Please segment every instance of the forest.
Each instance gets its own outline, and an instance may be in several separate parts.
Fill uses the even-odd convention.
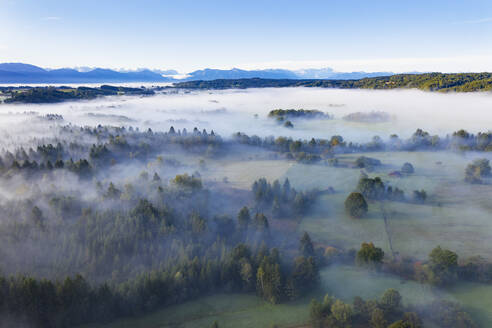
[[[0,328],[492,328],[492,1],[164,1],[70,1],[0,0],[0,291]]]
[[[463,92],[486,91],[492,90],[492,73],[425,73],[423,74],[399,74],[388,76],[365,78],[357,80],[303,80],[250,78],[242,79],[223,79],[207,81],[196,81],[176,82],[170,87],[156,87],[155,90],[165,90],[169,88],[178,89],[232,89],[286,87],[308,87],[354,89],[417,89],[426,91],[449,92]],[[156,92],[151,88],[141,88],[119,87],[107,85],[103,85],[97,88],[89,87],[0,87],[0,95],[4,96],[4,103],[54,103],[77,100],[87,100],[102,96],[121,95],[151,95]]]
[[[151,90],[141,88],[119,87],[107,85],[103,85],[97,88],[87,87],[78,87],[74,88],[68,87],[1,87],[0,90],[6,97],[3,101],[6,103],[54,103],[77,100],[88,100],[103,96],[117,95],[121,95],[125,94],[130,95],[151,95],[155,93]]]
[[[225,94],[196,94],[166,93],[142,98],[138,95],[90,100],[86,103],[70,102],[37,105],[5,104],[0,155],[0,314],[3,326],[98,328],[159,325],[165,327],[294,327],[486,327],[490,316],[486,301],[492,290],[492,260],[486,246],[490,231],[488,197],[492,183],[491,157],[492,135],[489,131],[464,128],[434,131],[416,127],[410,133],[388,126],[387,133],[367,138],[329,128],[333,124],[360,124],[369,129],[388,123],[364,119],[383,111],[361,111],[340,105],[335,100],[324,106],[271,106],[243,117],[223,105]],[[180,97],[203,97],[203,109],[179,112],[172,110]],[[165,99],[173,104],[163,108],[154,99]],[[278,126],[277,120],[292,122],[293,128]],[[345,118],[347,113],[353,113],[354,122]],[[135,101],[141,110],[133,114]],[[234,130],[221,124],[224,119]]]
[[[472,135],[461,130],[436,143],[427,133],[418,130],[411,139],[374,146],[347,144],[340,135],[328,140],[263,139],[238,133],[226,141],[216,133],[194,128],[192,132],[170,128],[168,132],[141,131],[132,127],[79,127],[71,125],[57,125],[57,138],[32,140],[38,146],[4,151],[0,158],[0,172],[4,184],[19,184],[18,179],[26,181],[22,197],[4,201],[0,238],[2,259],[0,285],[2,313],[13,320],[22,320],[37,327],[69,327],[85,323],[110,321],[123,316],[138,316],[164,306],[176,304],[217,291],[253,293],[273,304],[295,300],[307,293],[318,284],[320,267],[337,263],[351,263],[437,286],[446,286],[459,280],[492,282],[492,263],[472,260],[458,266],[458,256],[450,250],[435,248],[424,265],[411,257],[386,259],[383,251],[372,243],[363,243],[359,251],[339,249],[337,254],[323,253],[323,249],[316,247],[308,233],[301,235],[282,228],[282,221],[297,220],[309,213],[320,195],[335,193],[333,188],[298,191],[290,185],[289,179],[271,181],[261,178],[252,184],[250,196],[234,200],[237,212],[218,211],[212,204],[219,198],[228,197],[222,188],[209,187],[202,180],[203,170],[169,176],[169,169],[177,172],[188,165],[157,154],[184,153],[204,159],[220,159],[236,148],[244,145],[290,155],[284,159],[313,163],[315,158],[329,158],[332,166],[339,154],[384,149],[390,151],[429,149],[471,149],[486,152],[490,137],[486,134]],[[323,303],[312,303],[311,310],[315,326],[342,327],[351,322],[395,322],[394,326],[410,320],[397,303],[385,311],[384,305],[349,305],[325,296]],[[356,192],[349,195],[345,203],[347,214],[361,220],[368,212],[367,202],[398,201],[425,202],[427,192],[415,190],[411,199],[405,199],[404,191],[387,185],[378,177],[371,179],[364,173],[355,188]],[[459,305],[439,304],[439,310],[417,309],[413,315],[414,327],[420,327],[418,316],[456,315],[449,327],[472,327],[472,319],[462,310],[446,309]],[[117,167],[145,164],[152,170],[144,170],[123,183],[102,178]],[[73,175],[91,190],[90,197],[76,189],[67,192],[50,185],[50,181],[63,181]],[[476,160],[465,169],[467,181],[490,175],[490,163]],[[375,158],[359,156],[352,166],[371,172],[383,164]],[[407,162],[401,169],[402,174],[413,175],[413,166]],[[63,117],[49,114],[43,119],[55,123]],[[436,314],[440,311],[451,311],[450,314]],[[19,250],[25,255],[21,259],[17,255]],[[382,296],[393,299],[400,296]]]
[[[174,84],[174,88],[197,89],[233,89],[256,88],[289,87],[311,87],[330,88],[353,89],[417,89],[427,91],[450,92],[461,92],[488,91],[492,90],[492,73],[421,73],[419,74],[397,74],[388,76],[365,78],[357,80],[310,80],[268,79],[254,78],[250,79],[199,81],[178,82]]]

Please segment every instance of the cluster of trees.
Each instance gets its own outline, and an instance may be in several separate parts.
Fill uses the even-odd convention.
[[[459,257],[455,252],[436,246],[429,254],[427,260],[423,261],[417,260],[410,257],[397,257],[390,260],[385,260],[385,253],[381,248],[377,247],[371,242],[364,242],[354,256],[347,254],[344,258],[344,263],[351,263],[373,270],[381,270],[398,275],[406,279],[410,279],[440,287],[444,287],[452,285],[460,281],[468,281],[486,283],[492,282],[492,263],[479,256],[475,256],[459,261]]]
[[[289,218],[305,214],[309,209],[321,192],[316,189],[305,191],[298,191],[290,186],[289,180],[285,179],[282,185],[277,179],[272,183],[268,182],[264,177],[254,182],[252,186],[252,190],[257,208],[269,210],[274,218]]]
[[[196,89],[235,89],[256,88],[279,87],[310,87],[333,88],[352,89],[356,88],[367,89],[379,89],[414,88],[427,91],[451,92],[461,92],[484,91],[492,90],[492,73],[425,73],[421,74],[399,74],[388,76],[365,78],[357,80],[318,80],[311,79],[307,80],[247,78],[243,79],[226,79],[207,81],[191,81],[175,83],[173,88]]]
[[[211,204],[217,195],[204,187],[198,175],[177,174],[167,185],[156,172],[153,177],[141,174],[135,181],[126,183],[96,182],[96,199],[87,200],[85,195],[77,192],[65,194],[61,192],[37,190],[32,196],[25,199],[6,201],[0,205],[3,216],[0,226],[0,317],[26,320],[27,324],[38,327],[69,327],[88,322],[105,322],[121,316],[136,315],[165,306],[182,302],[207,293],[219,291],[254,292],[269,302],[276,303],[297,298],[315,286],[318,280],[318,262],[309,236],[303,236],[299,249],[285,249],[284,239],[297,237],[287,231],[280,235],[271,232],[267,217],[261,211],[252,215],[247,207],[241,208],[236,219],[228,213],[211,215]],[[65,147],[40,147],[40,152],[56,156]],[[291,187],[286,188],[287,195],[299,195]]]
[[[331,119],[334,117],[327,113],[317,110],[295,109],[277,109],[269,111],[268,118],[274,118],[281,122],[288,119],[294,119],[298,118],[309,119]]]
[[[241,208],[235,217],[239,204],[234,211],[224,212],[216,209],[217,190],[207,190],[198,174],[178,174],[167,183],[156,173],[150,176],[145,172],[133,180],[126,175],[125,182],[98,181],[93,172],[126,160],[144,160],[161,151],[178,149],[201,154],[219,154],[227,144],[217,135],[196,129],[190,133],[185,130],[160,133],[129,128],[59,126],[59,137],[29,149],[20,148],[2,153],[0,166],[4,179],[25,173],[27,196],[18,199],[4,200],[0,205],[3,215],[0,224],[0,317],[25,318],[30,325],[44,327],[68,327],[87,322],[106,321],[125,315],[136,315],[215,291],[254,292],[269,302],[276,303],[297,298],[315,286],[318,280],[318,267],[326,262],[316,251],[308,234],[303,234],[298,250],[284,240],[296,240],[297,236],[288,231],[278,234],[271,230],[267,217],[288,217],[305,213],[319,194],[317,190],[301,192],[291,187],[289,181],[271,183],[261,178],[251,187],[256,203],[253,214],[248,207]],[[437,250],[423,263],[411,263],[412,277],[438,285],[450,284],[457,279],[492,282],[492,265],[476,258],[460,265],[448,251]],[[39,184],[34,173],[69,169],[81,176],[93,176],[94,191],[81,189],[91,184],[90,180],[80,181],[84,185],[69,192]],[[366,178],[357,197],[367,213],[367,199],[389,199],[400,191],[385,186],[380,180]],[[385,267],[384,251],[366,242],[354,256],[356,264],[376,268]],[[312,143],[288,142],[288,148],[305,150],[322,146],[314,139]],[[335,143],[342,141],[339,137],[329,141]],[[286,147],[281,142],[274,147]],[[83,158],[75,163],[71,158]]]
[[[414,173],[414,168],[412,164],[407,162],[405,163],[404,163],[401,169],[401,171],[404,175],[405,174],[409,175]]]
[[[60,280],[37,279],[31,276],[21,275],[0,278],[0,315],[4,318],[11,318],[36,327],[72,327],[80,324],[94,322],[107,322],[118,317],[139,315],[162,307],[182,302],[204,294],[220,290],[246,292],[255,291],[268,302],[277,303],[286,299],[294,299],[303,294],[317,282],[318,272],[314,259],[301,256],[295,259],[291,268],[282,263],[278,250],[261,247],[254,251],[246,245],[239,244],[228,252],[216,257],[196,257],[188,259],[184,258],[172,265],[139,274],[135,278],[119,283],[111,281],[95,286],[79,275]]]
[[[189,175],[185,173],[185,174],[180,175],[176,175],[176,177],[171,181],[176,185],[182,187],[184,187],[194,189],[201,189],[202,187],[202,182],[200,178],[194,175]],[[160,178],[158,176],[154,176],[154,180],[156,180]]]
[[[329,158],[333,157],[332,149],[329,143],[333,143],[333,145],[338,145],[342,140],[340,136],[333,137],[331,142],[324,139],[317,140],[313,138],[309,141],[303,140],[293,140],[292,138],[282,137],[275,138],[273,137],[269,137],[261,138],[255,135],[251,136],[238,132],[233,135],[233,141],[240,144],[263,148],[277,152],[289,159],[304,163],[315,163],[324,158]]]
[[[455,149],[466,151],[492,151],[492,132],[480,132],[475,135],[462,129],[453,133],[450,139],[450,148]]]
[[[398,257],[391,259],[385,259],[385,253],[381,248],[377,247],[371,242],[364,242],[356,253],[354,257],[350,255],[351,250],[343,257],[343,263],[354,263],[359,266],[372,270],[380,270],[398,275],[405,279],[409,279],[439,287],[445,287],[450,286],[460,281],[465,281],[485,283],[492,283],[492,263],[479,256],[472,257],[459,261],[459,257],[455,252],[436,246],[429,254],[427,260],[423,261],[417,260],[410,257]]]
[[[405,199],[404,192],[396,187],[386,186],[380,177],[370,178],[365,175],[362,175],[358,182],[356,189],[356,191],[362,194],[366,198],[370,200],[381,200],[404,201]]]
[[[427,198],[427,194],[425,190],[421,189],[423,190],[414,190],[413,193],[413,201],[416,203],[423,203],[425,202]]]
[[[481,159],[476,159],[471,162],[473,163],[468,164],[465,170],[465,181],[469,183],[475,184],[479,184],[483,182],[483,178],[491,176],[491,168],[489,160],[483,158],[479,158]]]
[[[368,210],[368,205],[364,197],[361,193],[357,192],[353,192],[349,194],[344,203],[346,213],[351,217],[356,218],[361,218],[365,216],[367,214]]]
[[[347,199],[346,204],[351,209],[355,210],[364,204],[361,200],[361,195],[364,199],[373,200],[379,200],[402,201],[406,201],[404,191],[400,190],[399,188],[385,185],[380,177],[371,178],[364,174],[362,174],[358,182],[355,193],[351,194]],[[425,190],[414,190],[412,194],[412,201],[416,203],[424,203],[427,198],[427,194]]]
[[[283,126],[287,128],[294,128],[294,127],[293,123],[289,120],[288,120],[284,122]]]
[[[339,299],[326,295],[322,301],[313,299],[310,304],[310,317],[313,328],[335,328],[358,327],[389,328],[419,328],[423,327],[423,319],[434,323],[441,327],[459,328],[464,327],[472,328],[476,326],[470,316],[458,303],[447,301],[435,301],[429,304],[418,306],[404,306],[402,298],[399,292],[394,289],[387,289],[379,299],[371,300],[365,300],[360,297],[355,297],[352,304],[348,304]]]
[[[462,130],[453,133],[442,138],[437,135],[431,135],[427,132],[421,129],[417,129],[409,139],[401,139],[395,134],[390,135],[389,140],[383,141],[380,136],[375,136],[369,141],[365,143],[355,143],[345,141],[343,137],[339,135],[334,135],[329,139],[325,139],[295,140],[289,137],[279,137],[275,138],[272,136],[261,138],[255,135],[251,136],[238,132],[233,135],[233,141],[242,144],[263,148],[277,152],[289,159],[295,159],[301,162],[308,163],[315,163],[323,159],[328,160],[332,159],[336,154],[384,151],[408,151],[431,150],[488,151],[492,151],[492,133],[480,133],[474,135]],[[359,164],[371,167],[379,165],[377,162],[372,163],[363,161]]]
[[[438,246],[430,252],[427,261],[419,261],[409,257],[399,257],[390,261],[384,262],[381,268],[386,271],[394,273],[408,279],[413,279],[423,283],[427,283],[438,286],[448,286],[460,281],[468,281],[486,283],[492,282],[492,264],[479,256],[474,256],[460,261],[458,255],[452,251]]]
[[[392,289],[388,289],[379,300],[364,300],[360,297],[355,297],[352,305],[346,303],[339,299],[326,295],[322,301],[312,300],[310,306],[310,316],[313,327],[318,328],[331,327],[336,328],[355,327],[394,328],[407,327],[418,328],[422,327],[422,321],[416,312],[407,312],[402,303],[402,298],[398,291]]]
[[[120,162],[132,160],[145,161],[151,156],[166,150],[181,150],[205,156],[217,156],[224,151],[224,144],[221,137],[215,134],[213,130],[208,134],[206,130],[200,131],[196,128],[191,132],[187,132],[186,129],[176,131],[172,126],[168,132],[154,132],[150,129],[144,132],[132,128],[101,126],[95,128],[85,127],[77,127],[71,125],[60,127],[59,132],[63,139],[56,138],[51,142],[47,143],[45,139],[33,140],[37,147],[31,147],[27,150],[22,146],[13,151],[5,150],[0,154],[0,173],[12,176],[19,171],[30,175],[56,169],[67,169],[83,177],[89,177],[94,170],[106,168]],[[73,158],[80,158],[75,162]],[[91,139],[95,143],[90,143]]]
[[[287,300],[294,300],[313,288],[318,281],[319,277],[318,267],[314,258],[301,256],[295,258],[293,266],[290,273],[286,274],[276,257],[275,252],[269,257],[264,257],[257,268],[256,275],[256,290],[259,296],[271,303],[275,304]]]
[[[372,243],[362,243],[360,248],[356,255],[355,261],[357,265],[375,269],[379,269],[382,265],[384,256],[384,252],[381,248],[377,247]]]
[[[268,219],[260,212],[252,219],[246,206],[239,212],[237,222],[227,215],[207,218],[205,205],[199,198],[209,193],[194,182],[190,186],[188,182],[167,188],[160,186],[155,203],[145,199],[132,201],[133,197],[123,197],[127,190],[121,191],[112,183],[102,192],[104,201],[120,202],[122,210],[97,210],[93,208],[81,208],[83,204],[75,199],[52,199],[53,213],[34,208],[24,221],[0,225],[3,257],[1,270],[17,271],[15,255],[5,253],[7,249],[23,250],[21,245],[29,240],[48,253],[48,245],[56,244],[56,254],[50,253],[52,266],[44,259],[26,265],[43,265],[46,271],[39,273],[44,276],[52,276],[53,280],[41,279],[29,275],[0,276],[0,315],[24,318],[32,325],[42,327],[68,327],[87,322],[105,322],[121,316],[136,315],[164,306],[179,303],[206,293],[217,291],[255,292],[269,302],[276,303],[300,297],[318,282],[318,269],[311,240],[305,235],[295,256],[283,257],[278,250],[269,246],[275,243],[269,232]],[[83,274],[64,279],[56,279],[73,271]],[[177,176],[174,181],[198,179],[194,177]],[[55,236],[63,232],[62,242]],[[136,205],[127,211],[128,203]],[[23,203],[18,209],[25,208]]]
[[[9,169],[17,160],[16,166],[23,167],[26,160],[25,167],[52,167],[55,162],[60,160],[65,162],[71,159],[84,159],[94,168],[107,166],[129,159],[147,160],[149,156],[165,150],[179,149],[209,157],[218,156],[225,152],[230,142],[226,142],[212,131],[209,134],[206,130],[200,131],[195,127],[191,133],[185,129],[176,131],[172,126],[168,132],[140,131],[132,128],[101,126],[93,128],[68,125],[56,128],[61,136],[48,141],[44,138],[32,140],[37,145],[37,149],[25,149],[21,147],[12,151],[4,151],[0,156],[0,165],[5,169]],[[335,154],[384,150],[444,149],[443,143],[421,130],[417,131],[408,141],[402,141],[396,136],[392,136],[386,145],[380,138],[376,137],[370,142],[365,144],[346,143],[342,136],[334,136],[329,139],[296,140],[284,137],[266,137],[250,136],[240,133],[234,134],[231,147],[238,143],[264,148],[280,153],[288,159],[294,159],[303,163],[316,163],[323,159],[328,161],[332,160]],[[369,170],[381,164],[379,160],[362,156],[356,160],[355,165]]]
[[[10,165],[5,165],[0,157],[0,174],[5,174],[6,177],[13,177],[16,173],[21,172],[29,176],[30,175],[48,172],[59,169],[65,169],[82,177],[83,179],[91,176],[93,168],[91,164],[85,159],[80,159],[75,162],[71,159],[66,161],[59,159],[53,163],[49,160],[39,163],[35,160],[31,161],[27,159],[20,162],[14,159]]]
[[[363,168],[369,171],[373,171],[375,167],[381,166],[381,161],[375,158],[368,157],[364,156],[362,156],[357,158],[355,162],[355,166],[358,168]]]
[[[362,173],[357,185],[356,191],[349,194],[344,203],[345,211],[350,217],[357,218],[362,218],[368,213],[368,205],[367,200],[376,201],[388,200],[391,201],[406,201],[406,199],[403,191],[396,187],[386,186],[380,177],[369,178],[365,173]],[[412,202],[422,204],[427,200],[427,195],[426,191],[422,189],[423,190],[414,190],[412,194]],[[408,167],[406,171],[411,171]],[[406,164],[412,165],[406,162],[404,168]]]
[[[415,274],[419,281],[428,282],[434,285],[443,286],[451,284],[457,281],[458,277],[458,256],[456,253],[438,246],[439,247],[434,248],[429,255],[429,259],[427,263],[422,265],[417,265]]]

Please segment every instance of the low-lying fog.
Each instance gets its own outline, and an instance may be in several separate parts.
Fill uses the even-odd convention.
[[[444,94],[411,90],[399,91],[348,90],[309,88],[270,88],[241,90],[176,92],[172,90],[165,93],[149,97],[108,97],[90,101],[43,105],[0,105],[0,113],[34,111],[40,114],[55,113],[62,114],[66,121],[79,125],[104,124],[168,130],[170,126],[191,129],[196,126],[202,129],[213,130],[226,137],[238,131],[261,136],[274,135],[289,135],[295,138],[323,138],[338,134],[343,136],[347,141],[366,142],[376,134],[385,139],[394,133],[406,139],[419,127],[433,134],[442,136],[462,128],[474,133],[481,131],[488,131],[492,124],[492,93]],[[334,115],[334,120],[293,120],[294,128],[288,129],[266,117],[269,111],[276,108],[317,109]],[[358,122],[343,120],[344,115],[359,112],[367,113],[373,111],[384,112],[390,115],[392,119],[385,122]],[[8,128],[13,122],[5,117],[0,122],[2,128]]]
[[[380,167],[366,169],[371,177],[380,176],[386,185],[404,190],[407,201],[370,202],[368,217],[358,220],[345,215],[345,199],[356,187],[362,171],[353,164],[362,153],[327,156],[323,161],[306,163],[270,149],[235,143],[222,143],[220,138],[198,133],[182,135],[141,133],[111,127],[92,129],[99,124],[162,131],[199,128],[217,132],[224,139],[239,131],[249,135],[280,136],[307,139],[341,135],[347,141],[368,143],[375,134],[386,140],[393,133],[406,140],[419,128],[442,137],[460,129],[473,133],[487,132],[492,125],[492,93],[444,94],[416,91],[382,91],[305,88],[271,88],[242,90],[204,91],[167,90],[154,96],[117,96],[84,101],[40,105],[0,104],[0,150],[6,164],[0,178],[0,273],[13,274],[19,273],[55,279],[80,272],[95,283],[107,281],[117,284],[156,268],[167,268],[201,249],[212,252],[232,225],[220,223],[225,218],[235,218],[242,206],[263,210],[251,189],[256,180],[264,178],[271,182],[289,178],[289,187],[283,193],[283,206],[292,213],[292,202],[304,204],[311,198],[300,196],[289,201],[291,186],[308,194],[314,189],[311,209],[300,217],[272,217],[276,206],[266,207],[274,234],[260,235],[288,255],[298,248],[296,237],[305,231],[323,248],[346,250],[358,248],[361,242],[373,242],[390,257],[409,256],[417,260],[425,260],[431,250],[438,245],[456,252],[463,259],[478,255],[488,261],[492,259],[489,249],[492,227],[490,197],[492,190],[491,177],[483,183],[471,184],[465,182],[465,167],[476,157],[492,159],[492,152],[457,152],[453,150],[374,152],[368,153],[383,163]],[[321,271],[322,287],[347,300],[356,295],[375,298],[387,287],[399,288],[408,303],[427,302],[434,298],[427,286],[409,282],[403,286],[401,277],[369,273],[348,267],[332,266]],[[277,109],[315,109],[331,114],[313,119],[292,119],[293,128],[284,127],[283,121],[267,117],[270,110]],[[473,289],[475,299],[491,299],[492,289],[462,285],[463,290],[445,297],[463,299],[466,306],[475,305],[462,295]],[[243,232],[230,234],[230,245],[240,242],[258,243],[260,234],[248,227]],[[173,178],[184,173],[179,179],[201,186],[195,191],[177,192]],[[409,200],[414,190],[424,190],[428,195],[426,203]],[[415,166],[415,172],[402,176],[398,171],[406,161]],[[492,318],[492,312],[485,302],[476,308]],[[152,225],[140,217],[140,211],[152,214]],[[161,221],[153,220],[156,207],[160,212]],[[91,162],[88,170],[80,160],[85,158]],[[184,282],[179,271],[171,276]],[[301,300],[296,306],[308,308]],[[177,291],[190,290],[179,285]],[[354,288],[335,288],[347,285]],[[66,127],[70,123],[79,128]]]

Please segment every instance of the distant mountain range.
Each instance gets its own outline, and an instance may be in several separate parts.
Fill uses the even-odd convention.
[[[245,70],[234,68],[230,70],[210,69],[198,70],[188,74],[184,81],[206,80],[227,79],[255,78],[270,79],[336,79],[340,80],[359,79],[367,77],[388,76],[395,74],[391,72],[373,72],[369,73],[365,72],[337,72],[330,68],[295,70],[276,69],[254,70]]]
[[[173,81],[173,79],[148,70],[143,70],[136,72],[118,72],[113,70],[97,68],[86,72],[82,72],[77,70],[68,68],[49,70],[32,65],[19,63],[5,63],[0,65],[0,83],[104,83],[127,82],[166,82]]]
[[[109,69],[98,68],[90,69],[74,69],[70,68],[56,69],[51,70],[28,64],[18,63],[4,63],[0,65],[0,83],[6,84],[33,83],[113,83],[136,82],[174,82],[185,81],[227,79],[257,78],[270,79],[337,79],[341,80],[354,79],[359,79],[367,77],[386,76],[394,74],[390,72],[351,72],[347,73],[341,72],[336,72],[329,68],[298,70],[275,69],[253,70],[245,70],[234,68],[229,70],[211,69],[196,70],[184,76],[184,78],[178,79],[173,76],[179,73],[174,70],[154,70],[144,69],[136,71],[117,71]]]

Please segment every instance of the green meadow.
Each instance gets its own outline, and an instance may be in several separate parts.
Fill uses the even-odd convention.
[[[395,276],[379,273],[371,272],[351,266],[331,266],[320,271],[321,281],[319,289],[315,292],[294,302],[276,305],[265,302],[254,295],[236,294],[218,294],[197,299],[180,305],[174,306],[137,318],[127,318],[105,325],[89,325],[84,328],[126,328],[135,327],[158,328],[189,328],[210,327],[215,320],[224,328],[247,327],[268,328],[275,324],[282,328],[295,327],[302,327],[309,319],[309,302],[314,297],[320,298],[326,293],[351,302],[356,295],[368,299],[378,298],[389,288],[395,288],[400,292],[406,305],[422,305],[439,298],[457,300],[465,304],[478,322],[483,323],[490,322],[492,315],[491,305],[492,287],[485,287],[479,284],[461,284],[448,291],[440,291],[412,281],[404,281]]]
[[[423,204],[408,202],[383,202],[383,208],[388,216],[388,223],[394,250],[403,255],[410,255],[424,259],[433,248],[439,245],[457,252],[462,258],[479,255],[492,261],[492,255],[489,251],[489,242],[492,238],[492,221],[489,216],[492,206],[488,196],[492,191],[492,184],[472,185],[464,183],[464,167],[477,156],[451,152],[383,152],[375,153],[342,155],[338,157],[341,165],[350,165],[358,157],[363,155],[380,159],[383,165],[374,171],[368,173],[370,177],[380,176],[386,184],[403,190],[407,198],[411,199],[414,190],[426,190],[429,199]],[[362,242],[371,241],[389,253],[388,237],[384,228],[380,203],[370,203],[368,217],[360,220],[350,219],[344,212],[343,202],[349,193],[355,189],[361,173],[360,169],[348,167],[332,167],[320,164],[309,165],[296,163],[292,161],[250,158],[246,153],[241,160],[231,158],[207,162],[208,169],[202,174],[207,181],[226,182],[227,187],[247,191],[255,180],[264,177],[270,181],[288,178],[293,186],[300,190],[314,188],[326,189],[331,186],[335,189],[335,193],[321,196],[318,200],[310,214],[302,218],[298,227],[299,232],[308,231],[317,242],[345,248],[358,248]],[[400,169],[404,162],[411,162],[415,168],[415,174],[399,178],[391,177],[389,173]]]
[[[464,184],[464,168],[475,156],[449,152],[392,152],[342,155],[338,158],[341,165],[350,165],[359,156],[363,155],[380,159],[383,165],[368,175],[372,177],[379,176],[387,184],[404,190],[406,197],[410,199],[413,190],[426,190],[429,200],[423,204],[408,202],[383,202],[384,209],[388,215],[389,230],[395,252],[425,259],[430,251],[437,245],[454,250],[461,257],[480,255],[492,261],[488,247],[492,234],[492,223],[488,196],[492,191],[492,184],[474,185]],[[268,328],[275,324],[281,327],[302,327],[309,319],[309,302],[314,297],[322,297],[326,292],[349,302],[357,295],[366,299],[377,298],[388,288],[394,288],[400,291],[406,304],[424,304],[438,298],[445,298],[461,302],[482,327],[492,320],[492,286],[468,283],[461,283],[448,290],[441,290],[386,274],[370,272],[350,266],[332,266],[321,270],[321,284],[317,291],[295,302],[273,305],[263,301],[255,295],[233,294],[220,294],[212,295],[167,308],[138,318],[126,318],[107,325],[93,325],[86,328],[119,328],[134,327],[185,328],[208,327],[216,320],[221,327],[241,328],[248,327]],[[253,182],[263,177],[270,181],[288,178],[293,187],[300,190],[314,188],[325,189],[332,186],[336,193],[320,196],[311,213],[300,220],[297,228],[300,233],[307,231],[316,242],[346,249],[360,247],[361,242],[372,241],[390,256],[388,236],[385,230],[380,204],[370,202],[368,218],[352,219],[345,214],[343,203],[348,194],[355,189],[361,173],[360,169],[348,167],[333,167],[321,164],[310,165],[259,156],[254,157],[246,152],[239,158],[235,156],[219,160],[205,159],[206,167],[200,170],[205,182],[244,193],[249,191]],[[415,174],[399,178],[391,177],[388,173],[400,169],[404,162],[411,162],[415,168]],[[225,201],[217,207],[229,206]]]

